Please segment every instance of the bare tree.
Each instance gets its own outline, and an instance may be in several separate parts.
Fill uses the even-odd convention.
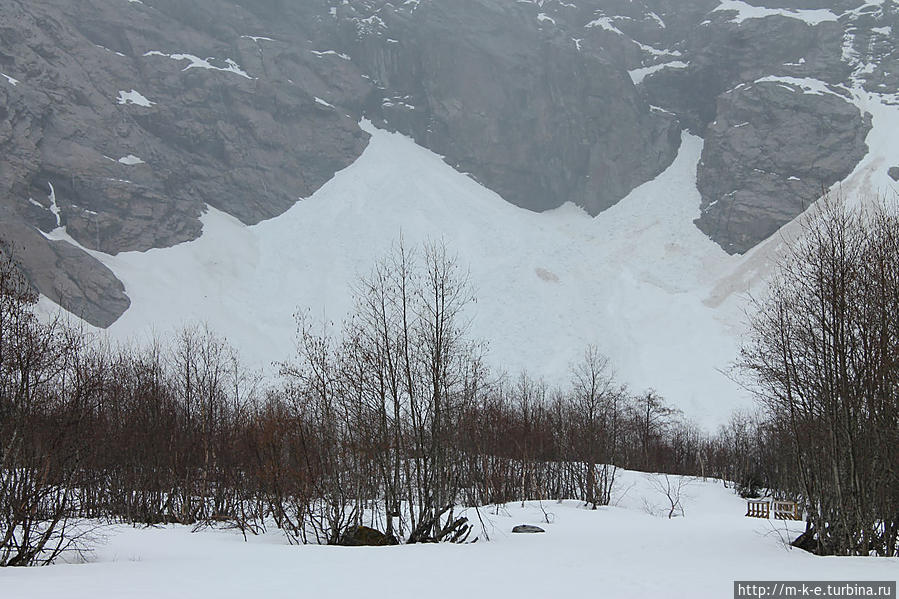
[[[583,360],[574,366],[572,372],[572,407],[575,414],[579,415],[580,425],[575,436],[578,452],[585,472],[583,500],[594,509],[599,505],[608,505],[615,478],[619,431],[620,411],[619,403],[624,391],[616,388],[609,359],[600,353],[596,347],[591,345],[585,351]]]
[[[784,449],[795,459],[784,486],[805,501],[809,527],[800,544],[821,554],[895,554],[899,498],[896,467],[899,390],[899,335],[896,315],[899,311],[899,214],[883,205],[873,212],[847,210],[840,202],[827,199],[805,224],[805,233],[779,265],[766,297],[756,302],[757,312],[751,323],[752,334],[743,351],[742,365],[753,377],[774,429],[788,431],[789,445]]]
[[[69,524],[78,509],[75,489],[80,461],[85,457],[78,429],[86,413],[84,402],[93,379],[89,372],[84,371],[75,335],[56,318],[48,323],[39,322],[32,310],[38,298],[15,264],[11,251],[5,247],[0,252],[0,402],[0,566],[17,566],[48,563],[77,543],[78,535],[72,533]]]
[[[677,516],[685,516],[685,512],[683,504],[685,497],[684,491],[692,482],[691,478],[684,476],[673,476],[666,474],[659,475],[646,475],[651,485],[656,491],[664,496],[667,501],[667,517],[671,519]]]

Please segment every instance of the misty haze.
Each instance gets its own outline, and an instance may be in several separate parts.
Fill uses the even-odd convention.
[[[874,581],[873,596],[894,596],[899,560],[899,86],[899,1],[874,0],[0,0],[0,596],[37,598],[302,596],[663,597],[790,596],[794,589],[758,581],[840,581],[849,585],[821,596],[868,595],[855,581]]]

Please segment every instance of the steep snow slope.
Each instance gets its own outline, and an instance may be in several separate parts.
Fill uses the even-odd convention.
[[[202,238],[173,248],[98,256],[124,282],[133,306],[109,331],[119,338],[145,335],[151,328],[160,333],[189,320],[202,320],[230,338],[250,361],[262,364],[287,358],[293,352],[294,311],[307,307],[314,316],[339,322],[351,306],[347,287],[402,235],[409,245],[441,237],[470,270],[477,301],[471,313],[473,335],[490,341],[491,362],[514,373],[522,369],[561,383],[589,343],[610,356],[622,380],[638,388],[654,387],[689,415],[711,426],[727,418],[734,407],[748,401],[743,392],[716,368],[726,369],[737,353],[739,302],[730,301],[713,308],[702,303],[715,283],[738,263],[692,225],[700,202],[694,178],[702,140],[685,135],[677,161],[665,172],[595,219],[570,204],[543,215],[516,208],[403,136],[365,126],[374,136],[363,155],[317,192],[280,217],[249,227],[211,208],[204,217]]]
[[[248,597],[420,597],[424,588],[432,598],[493,597],[537,598],[585,596],[619,598],[673,597],[718,598],[732,596],[733,580],[895,580],[899,558],[822,558],[797,550],[787,551],[782,541],[803,532],[805,523],[745,518],[745,503],[717,481],[691,481],[680,496],[685,516],[667,519],[666,498],[656,487],[661,477],[620,471],[612,505],[592,512],[576,502],[532,502],[484,508],[470,521],[484,524],[491,541],[467,545],[410,545],[395,547],[357,547],[289,546],[276,530],[244,543],[239,531],[207,530],[191,535],[189,527],[136,528],[121,526],[103,526],[94,537],[107,536],[108,542],[88,557],[90,564],[57,565],[46,568],[6,568],[0,574],[5,597],[93,599],[103,597],[143,599],[210,597],[244,599]],[[545,528],[545,535],[511,535],[512,526],[529,522]],[[483,539],[483,529],[474,532]]]

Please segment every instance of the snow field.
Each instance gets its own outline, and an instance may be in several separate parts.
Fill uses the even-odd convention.
[[[93,599],[110,596],[119,599],[289,597],[421,597],[496,597],[539,598],[590,594],[599,597],[730,597],[734,580],[895,580],[899,558],[822,558],[786,548],[781,538],[800,533],[804,524],[744,518],[746,504],[718,481],[694,480],[684,488],[685,516],[672,519],[646,511],[667,501],[650,480],[659,476],[620,471],[614,495],[617,505],[590,510],[573,501],[513,504],[480,509],[491,541],[465,545],[419,545],[379,548],[353,548],[288,545],[276,531],[247,541],[236,531],[212,530],[191,533],[189,527],[137,528],[110,525],[101,530],[107,541],[90,556],[88,563],[0,571],[0,583],[6,597]],[[535,535],[511,535],[513,525],[534,523],[548,532]]]

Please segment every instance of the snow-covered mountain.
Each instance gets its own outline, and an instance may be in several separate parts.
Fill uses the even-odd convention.
[[[122,339],[200,319],[227,336],[257,365],[284,358],[292,351],[294,311],[303,308],[337,321],[349,310],[348,285],[402,235],[409,243],[441,237],[470,269],[477,301],[471,313],[473,336],[489,339],[493,364],[559,381],[589,343],[610,356],[623,380],[641,388],[653,386],[692,417],[714,425],[748,398],[725,374],[738,352],[746,290],[761,287],[784,234],[792,236],[796,218],[831,185],[857,201],[893,193],[899,174],[899,57],[895,45],[899,8],[894,0],[641,0],[551,0],[289,1],[54,0],[32,3],[0,0],[0,237],[14,242],[25,273],[47,299]]]
[[[636,385],[653,385],[692,414],[706,414],[712,422],[725,417],[733,406],[734,385],[714,368],[725,368],[735,353],[734,302],[709,306],[711,288],[738,263],[691,224],[700,211],[694,175],[703,141],[686,134],[675,163],[655,180],[644,185],[595,219],[571,203],[542,214],[515,207],[405,137],[365,126],[373,137],[363,155],[314,194],[279,217],[251,226],[212,208],[203,218],[204,230],[201,238],[171,248],[109,255],[93,252],[123,282],[133,304],[109,330],[121,338],[189,321],[204,321],[227,335],[250,358],[262,363],[288,358],[293,352],[293,317],[298,308],[309,308],[312,317],[339,322],[351,308],[350,285],[401,237],[412,247],[425,240],[442,239],[471,272],[471,281],[477,300],[470,312],[472,335],[489,340],[492,364],[562,381],[590,343],[612,357],[623,378]]]

